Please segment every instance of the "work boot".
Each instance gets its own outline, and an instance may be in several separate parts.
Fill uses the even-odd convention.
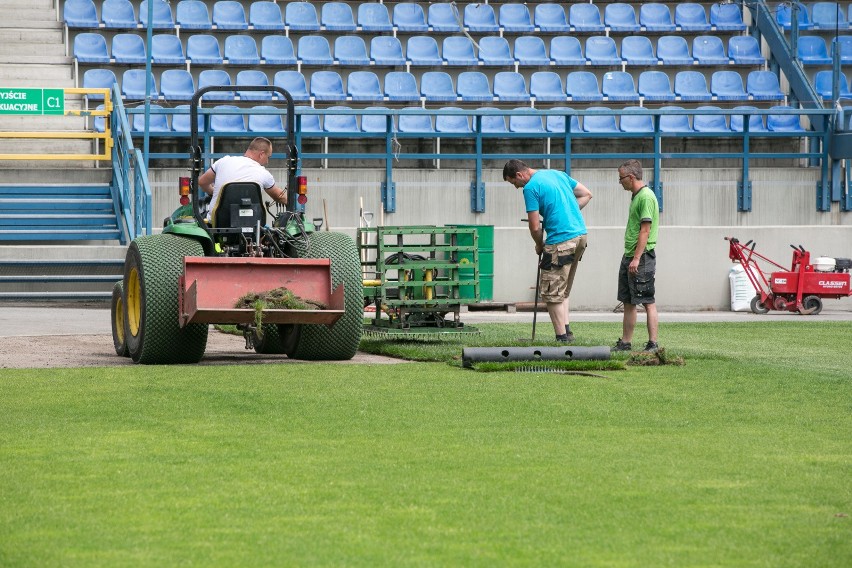
[[[632,344],[629,342],[624,342],[620,337],[616,343],[611,349],[612,352],[626,351],[630,351],[632,348]]]
[[[568,343],[572,343],[575,341],[575,337],[573,333],[572,333],[568,324],[565,328],[566,332],[567,341]]]
[[[655,353],[657,352],[659,348],[657,343],[653,341],[648,341],[643,350],[643,352]]]
[[[564,334],[560,335],[556,335],[555,341],[565,343],[567,343],[574,339],[572,335],[570,339],[569,340],[569,336],[567,334]]]

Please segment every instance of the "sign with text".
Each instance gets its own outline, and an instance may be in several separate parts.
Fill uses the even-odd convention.
[[[6,114],[23,115],[63,115],[65,111],[64,106],[64,89],[1,88],[0,88],[0,115]]]

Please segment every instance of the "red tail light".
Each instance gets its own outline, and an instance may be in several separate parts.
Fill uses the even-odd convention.
[[[304,205],[307,201],[307,176],[299,176],[296,178],[297,184],[297,193],[298,195],[297,200],[299,204]]]
[[[179,177],[179,187],[180,205],[186,205],[189,203],[190,187],[190,177]]]

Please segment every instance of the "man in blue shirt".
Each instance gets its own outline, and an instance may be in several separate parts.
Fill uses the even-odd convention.
[[[517,188],[522,188],[531,236],[535,243],[536,254],[540,257],[541,276],[540,280],[541,298],[545,303],[555,331],[557,342],[571,342],[575,338],[570,329],[568,300],[578,264],[586,247],[587,229],[580,210],[591,200],[592,194],[588,188],[562,171],[532,169],[521,160],[511,159],[504,165],[503,178]]]

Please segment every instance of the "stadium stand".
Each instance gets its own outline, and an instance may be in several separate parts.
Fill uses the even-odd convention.
[[[284,22],[287,29],[293,31],[311,31],[313,32],[320,31],[320,26],[315,6],[310,2],[290,2],[286,4],[284,15]]]
[[[685,38],[681,36],[661,36],[657,42],[657,56],[663,65],[692,65],[695,60],[690,56],[688,46]]]
[[[284,132],[284,121],[282,115],[278,114],[255,114],[253,113],[248,115],[248,132],[258,133],[261,132]],[[277,110],[277,107],[266,105],[258,105],[253,107],[253,110]]]
[[[192,75],[184,69],[167,69],[162,72],[160,79],[160,86],[163,97],[166,101],[185,100],[191,100],[195,90],[195,85]]]
[[[106,40],[100,33],[94,32],[84,32],[76,35],[74,39],[73,51],[72,55],[78,62],[85,63],[110,63],[110,56],[108,52]]]
[[[551,39],[550,46],[550,57],[556,65],[563,66],[580,66],[585,65],[586,60],[582,53],[579,40],[573,36],[556,36]]]
[[[516,115],[514,114],[509,116],[509,132],[520,133],[541,133],[545,132],[541,116],[525,115]],[[515,110],[523,110],[523,106],[521,108]]]
[[[248,29],[248,23],[244,9],[241,3],[235,0],[218,0],[213,4],[212,15],[212,24],[219,30],[244,30]]]
[[[532,74],[530,81],[530,95],[534,98],[536,102],[564,102],[567,98],[560,75],[551,71],[538,71]]]
[[[363,3],[358,5],[357,18],[358,25],[363,31],[380,32],[389,32],[393,30],[389,15],[386,6],[380,3]]]
[[[828,54],[825,41],[822,37],[816,36],[800,36],[798,39],[797,50],[798,56],[804,65],[827,65],[831,63],[831,59]]]
[[[95,29],[99,27],[99,22],[96,8],[92,0],[66,0],[63,13],[63,21],[68,28],[83,29]]]
[[[172,116],[171,127],[172,132],[181,133],[188,133],[190,130],[190,122],[189,105],[179,105],[175,107],[175,111],[183,111]],[[204,117],[201,115],[197,115],[197,125],[199,130],[203,130],[204,126]]]
[[[672,19],[671,13],[667,5],[660,3],[647,2],[641,4],[639,11],[639,22],[647,31],[656,32],[666,32],[675,31],[676,27]]]
[[[403,71],[389,71],[384,78],[384,91],[385,95],[389,101],[420,101],[420,95],[417,86],[416,80],[413,74]]]
[[[738,72],[727,70],[721,70],[713,73],[711,77],[710,86],[710,92],[718,101],[738,101],[747,100],[748,96],[745,91],[742,77]]]
[[[606,115],[585,115],[583,121],[583,131],[590,133],[615,133],[619,131],[616,123],[616,119],[615,115],[610,114]],[[610,109],[606,107],[591,106],[585,109],[589,111],[600,110],[608,111]]]
[[[750,132],[767,132],[763,117],[764,116],[751,114],[753,115],[749,115],[748,126]],[[744,132],[745,115],[731,115],[730,120],[730,129],[735,132]],[[758,110],[757,107],[748,105],[734,107],[734,110]]]
[[[729,4],[715,3],[710,6],[710,25],[717,30],[734,31],[743,31],[746,29],[739,6],[735,4]]]
[[[611,31],[618,32],[638,32],[641,28],[637,21],[635,11],[632,5],[621,3],[612,3],[606,5],[604,12],[604,23]]]
[[[563,8],[561,4],[553,3],[537,4],[534,10],[534,23],[542,32],[553,33],[570,32],[570,26]]]
[[[777,115],[771,114],[767,116],[767,129],[771,132],[797,132],[804,131],[801,125],[799,116],[795,115]],[[769,110],[794,110],[790,107],[785,105],[771,106]]]
[[[470,31],[475,32],[498,32],[499,28],[493,8],[490,4],[478,3],[469,3],[465,5],[463,22],[465,27]]]
[[[311,75],[310,84],[310,94],[316,101],[337,101],[344,100],[346,97],[341,76],[335,71],[316,71]]]
[[[297,60],[291,39],[288,37],[280,35],[266,35],[261,41],[261,59],[268,65],[295,65]]]
[[[488,79],[484,73],[477,71],[467,71],[459,73],[457,80],[457,92],[462,101],[469,102],[489,102],[493,100],[493,96],[489,84]]]
[[[200,0],[179,0],[175,11],[176,15],[176,22],[181,30],[212,30],[212,25],[209,11],[206,4]]]
[[[762,56],[757,39],[751,36],[733,36],[729,38],[728,47],[728,56],[735,64],[750,65],[762,65],[766,63],[766,59]]]
[[[595,4],[587,3],[572,3],[569,8],[569,22],[575,31],[582,32],[601,32],[605,30],[599,9]]]
[[[814,86],[818,94],[825,100],[833,100],[833,72],[830,70],[821,70],[816,73],[814,79]],[[852,97],[848,85],[847,77],[845,73],[841,71],[839,77],[838,85],[839,91],[839,97],[848,98]]]
[[[717,36],[709,36],[704,35],[693,38],[692,55],[699,65],[724,65],[728,64],[729,60],[725,54],[723,41]]]
[[[708,90],[706,78],[702,72],[691,71],[681,71],[676,74],[674,82],[674,91],[676,96],[682,101],[708,101],[712,99],[712,96]]]
[[[151,22],[151,28],[155,30],[173,30],[175,27],[175,21],[170,4],[162,0],[152,0],[153,4],[153,16]],[[148,18],[148,0],[142,0],[139,7],[139,20],[141,28],[147,28]]]
[[[334,59],[339,65],[366,66],[370,66],[370,59],[367,53],[366,45],[362,37],[356,35],[338,36],[334,42]]]
[[[150,78],[151,82],[151,88],[150,93],[153,100],[160,98],[155,79],[152,74],[146,74],[145,69],[129,69],[122,74],[121,85],[121,92],[123,97],[128,100],[144,100],[146,96],[146,76]]]
[[[104,0],[101,6],[101,21],[104,27],[110,29],[136,29],[138,25],[138,21],[135,15],[135,9],[129,0]]]
[[[659,119],[660,131],[664,133],[678,133],[693,132],[693,131],[689,123],[689,116],[687,115],[662,114]],[[659,109],[665,111],[677,110],[680,111],[685,109],[680,106],[664,106]]]
[[[782,2],[775,5],[776,21],[784,30],[790,31],[792,27],[792,8],[793,2]],[[798,30],[807,30],[812,28],[812,26],[807,8],[801,2],[795,2],[797,8]]]
[[[520,66],[544,66],[549,65],[551,60],[547,55],[544,42],[541,38],[534,36],[522,36],[515,39],[514,44],[514,57]]]
[[[571,115],[570,122],[566,121],[566,116],[562,115],[548,115],[545,120],[546,131],[554,133],[562,133],[566,131],[566,125],[569,126],[571,132],[577,132],[581,131],[578,115]],[[573,111],[573,108],[561,106],[553,107],[553,111]]]
[[[86,70],[83,75],[82,87],[86,89],[109,89],[117,82],[117,78],[112,70],[99,68]],[[99,94],[86,94],[87,100],[103,100],[103,95]]]
[[[213,132],[242,132],[246,131],[245,116],[242,114],[235,114],[213,113],[210,117],[210,130]],[[218,105],[213,108],[214,111],[235,110],[240,110],[240,107],[233,105]]]
[[[432,117],[427,115],[400,115],[398,121],[399,132],[404,133],[429,133],[434,132]],[[418,108],[416,107],[405,107],[408,108]]]
[[[335,114],[330,111],[339,110],[351,110],[349,106],[338,105],[329,107],[325,110],[329,111],[323,118],[323,131],[333,133],[356,133],[360,131],[357,122],[357,117],[354,115]]]
[[[301,115],[296,118],[298,124],[299,124],[301,131],[306,134],[318,133],[322,132],[322,129],[319,115]],[[296,106],[295,110],[311,108],[310,107],[300,106]]]
[[[526,83],[524,76],[518,72],[504,71],[495,74],[493,92],[498,101],[503,102],[511,101],[522,102],[530,100],[530,95],[527,90]]]
[[[437,115],[435,121],[435,130],[439,133],[455,133],[468,134],[472,132],[470,124],[470,117],[462,115]],[[441,110],[462,110],[458,107],[441,107]]]
[[[847,65],[852,63],[852,35],[844,35],[834,38],[832,41],[834,48],[840,50],[840,57],[841,65]],[[852,7],[851,3],[849,7]]]
[[[378,77],[373,71],[352,71],[347,78],[347,95],[353,101],[373,101],[382,100],[383,96]]]
[[[285,24],[279,7],[277,3],[270,1],[255,1],[250,5],[249,14],[249,25],[256,30],[264,30],[281,31],[285,30]]]
[[[571,71],[566,78],[566,92],[572,101],[599,101],[603,100],[603,96],[600,90],[597,77],[594,73],[587,71]]]
[[[611,101],[638,101],[639,98],[632,75],[622,71],[606,72],[601,79],[601,90],[604,97]]]
[[[526,4],[514,3],[508,3],[499,6],[499,23],[505,32],[518,33],[530,33],[534,31],[534,27]]]
[[[638,80],[638,92],[641,97],[648,101],[675,101],[675,95],[672,90],[669,75],[662,71],[648,70],[641,73]]]
[[[149,107],[152,112],[149,113],[149,132],[170,132],[171,129],[168,123],[168,118],[166,114],[161,114],[152,111],[163,109],[161,105],[151,103]],[[137,114],[133,116],[132,125],[132,132],[141,133],[145,131],[145,114]]]
[[[833,30],[839,27],[841,29],[849,27],[842,6],[835,2],[816,2],[811,5],[811,20],[815,29],[820,29]]]
[[[352,32],[356,31],[356,26],[353,13],[351,7],[347,4],[343,2],[330,2],[323,4],[321,10],[321,27],[327,31],[343,31]]]
[[[399,39],[391,36],[376,36],[371,39],[370,44],[370,56],[373,62],[377,65],[385,65],[396,66],[405,64],[405,59]]]
[[[621,56],[627,65],[647,66],[652,65],[657,65],[659,60],[654,54],[652,45],[650,40],[647,36],[637,35],[631,35],[621,39]]]
[[[365,115],[367,114],[361,116],[361,131],[367,133],[384,133],[386,130],[387,115]],[[364,109],[367,110],[388,110],[388,107],[380,106],[369,106]]]
[[[169,34],[157,34],[152,36],[151,53],[152,63],[158,65],[185,65],[186,61],[186,57],[183,50],[183,46],[180,40],[177,36]]]
[[[688,2],[686,3],[679,3],[675,8],[674,23],[683,31],[697,32],[708,31],[712,28],[707,19],[707,15],[702,4]]]
[[[208,34],[196,34],[188,37],[186,47],[186,55],[192,64],[197,65],[214,65],[223,63],[220,45],[216,37]]]
[[[268,77],[264,71],[252,69],[238,71],[236,78],[236,86],[269,86]],[[238,90],[237,94],[241,100],[270,100],[274,97],[271,91],[244,91]]]
[[[327,38],[320,35],[305,35],[300,37],[297,43],[297,56],[302,65],[312,65],[329,66],[333,64],[333,59],[331,53],[331,49]]]
[[[198,88],[200,89],[211,86],[228,86],[232,85],[231,77],[228,72],[220,69],[207,69],[200,72],[198,79]],[[220,92],[210,92],[203,95],[203,100],[233,100],[235,93],[232,91],[222,91]]]
[[[113,60],[117,63],[124,64],[145,64],[146,60],[146,55],[145,44],[141,37],[135,34],[123,33],[115,35],[112,40],[111,52]]]
[[[441,71],[428,71],[422,74],[420,82],[420,95],[428,102],[456,102],[457,96],[452,79],[448,73]]]
[[[784,95],[781,91],[778,76],[770,71],[760,71],[751,71],[746,80],[746,89],[750,97],[755,100],[764,100],[768,101],[775,100],[784,100]]]
[[[407,32],[424,32],[428,31],[428,26],[423,8],[418,4],[411,2],[402,2],[397,4],[393,8],[393,24],[398,31]]]
[[[432,36],[413,36],[408,39],[406,46],[406,56],[411,65],[418,66],[440,66],[442,61],[437,42]]]
[[[649,115],[623,114],[620,117],[619,124],[621,131],[627,133],[636,133],[653,132],[654,128],[653,117]],[[643,107],[631,106],[626,106],[625,110],[640,109]]]
[[[611,37],[603,36],[593,36],[586,39],[585,46],[585,55],[588,61],[593,65],[597,65],[614,66],[621,65],[622,61],[618,55],[615,42]]]
[[[496,36],[487,36],[480,39],[479,44],[479,59],[483,66],[506,66],[514,64],[514,59],[511,54],[508,42],[505,38]]]
[[[260,65],[260,57],[255,40],[252,36],[246,35],[230,35],[225,38],[224,51],[224,57],[228,64],[237,65]]]
[[[293,70],[283,70],[276,72],[273,78],[273,85],[280,87],[289,92],[292,98],[296,101],[306,101],[310,100],[310,95],[307,90],[307,83],[305,77],[301,72]]]
[[[448,2],[435,2],[429,4],[427,18],[427,22],[433,32],[451,33],[460,32],[461,28],[458,21],[454,6]]]
[[[693,116],[693,129],[697,132],[728,132],[729,130],[725,115],[719,114],[697,114]],[[717,106],[699,106],[695,110],[708,110],[717,111],[722,110]]]

